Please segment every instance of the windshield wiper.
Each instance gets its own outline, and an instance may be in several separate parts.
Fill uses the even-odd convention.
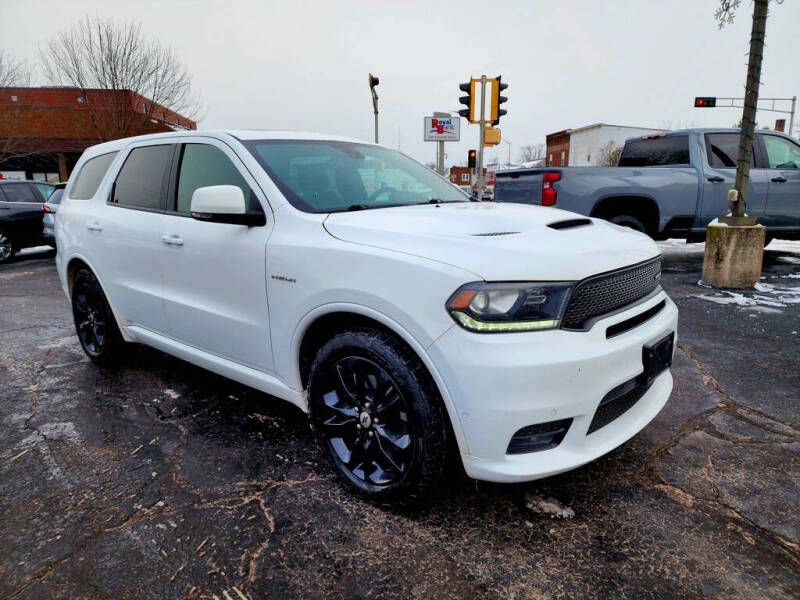
[[[365,210],[370,208],[368,205],[364,204],[352,204],[352,205],[347,206],[346,211],[356,211]]]

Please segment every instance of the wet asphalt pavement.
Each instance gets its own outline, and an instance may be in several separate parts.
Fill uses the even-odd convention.
[[[674,392],[664,411],[634,439],[598,461],[570,473],[524,485],[495,485],[470,481],[453,468],[426,508],[406,514],[382,510],[353,498],[338,485],[313,446],[304,414],[286,404],[148,348],[135,348],[124,370],[101,371],[85,358],[74,334],[69,307],[59,285],[51,254],[24,256],[0,268],[0,598],[316,598],[484,598],[617,597],[800,598],[800,313],[799,252],[767,250],[765,261],[765,294],[726,295],[698,286],[702,254],[668,254],[662,283],[681,309]]]

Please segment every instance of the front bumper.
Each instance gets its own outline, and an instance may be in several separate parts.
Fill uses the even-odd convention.
[[[526,333],[476,334],[454,326],[430,347],[429,352],[444,381],[456,411],[452,416],[453,426],[461,428],[464,442],[461,452],[466,471],[472,478],[503,482],[527,481],[553,475],[578,467],[610,451],[633,436],[655,417],[667,401],[672,389],[672,377],[669,371],[661,373],[637,402],[614,421],[587,435],[587,431],[600,402],[608,392],[643,372],[642,347],[675,331],[677,345],[677,307],[662,290],[644,302],[600,320],[587,333],[558,330]],[[570,429],[556,448],[524,454],[507,454],[508,445],[515,432],[527,425],[572,418]],[[663,301],[666,305],[654,317],[627,331],[607,340],[606,331],[608,327],[638,315]]]

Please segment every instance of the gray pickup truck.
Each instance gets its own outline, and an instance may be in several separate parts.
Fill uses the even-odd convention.
[[[737,129],[690,129],[626,140],[616,167],[545,167],[505,171],[496,173],[495,201],[552,206],[638,229],[656,239],[675,237],[696,241],[705,239],[705,228],[710,221],[729,210],[727,193],[734,183],[739,134]],[[759,130],[755,137],[753,166],[748,189],[747,212],[767,227],[767,238],[800,239],[800,144],[794,139],[779,132]]]

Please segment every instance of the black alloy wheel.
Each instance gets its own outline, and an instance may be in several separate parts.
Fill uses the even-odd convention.
[[[13,256],[15,249],[13,244],[11,240],[8,236],[1,232],[0,233],[0,263],[6,262],[8,260]]]
[[[104,347],[107,326],[104,314],[102,302],[94,288],[83,282],[74,288],[73,292],[74,300],[73,306],[76,331],[84,350],[90,355],[100,355]]]
[[[72,305],[74,321],[77,335],[84,351],[93,361],[104,366],[110,366],[118,359],[121,349],[124,344],[113,314],[101,287],[95,276],[86,269],[81,269],[75,276],[72,288]]]
[[[357,356],[347,356],[340,359],[329,368],[316,425],[335,457],[346,469],[349,474],[360,482],[380,487],[400,482],[407,473],[413,457],[412,432],[408,407],[397,384],[383,368],[371,360]]]
[[[338,334],[320,349],[311,367],[308,394],[312,429],[318,445],[345,484],[360,495],[379,504],[410,505],[419,501],[438,481],[445,464],[447,436],[441,402],[429,376],[416,355],[398,339],[386,332],[370,330],[357,330]]]

